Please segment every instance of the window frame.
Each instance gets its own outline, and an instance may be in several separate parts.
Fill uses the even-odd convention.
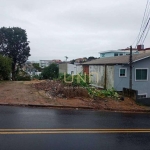
[[[148,76],[149,68],[135,68],[135,81],[143,81],[148,81]],[[137,79],[139,80],[137,80],[136,77],[136,70],[138,70],[139,69],[143,70],[146,69],[147,71],[147,79],[145,80],[142,79],[142,80]]]
[[[119,54],[118,53],[114,53],[114,56],[119,56]]]
[[[143,97],[146,98],[147,98],[147,97],[147,93],[140,93],[142,94],[138,94],[138,99],[140,95],[141,96],[143,95],[144,96],[145,94],[146,97]],[[139,98],[141,99],[143,99],[141,98]]]
[[[127,68],[119,68],[119,77],[127,77]],[[125,76],[120,76],[120,70],[123,69],[125,70]]]

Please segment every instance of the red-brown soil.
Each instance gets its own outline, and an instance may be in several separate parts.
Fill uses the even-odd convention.
[[[0,82],[0,104],[11,105],[32,105],[52,107],[57,107],[64,108],[62,107],[81,108],[88,108],[102,110],[124,111],[137,112],[146,112],[150,111],[150,107],[142,106],[139,105],[135,103],[135,101],[129,98],[125,97],[124,101],[121,101],[109,98],[105,98],[97,100],[93,100],[92,98],[76,97],[72,98],[67,98],[51,97],[47,92],[43,90],[39,90],[35,88],[34,89],[34,84],[41,82],[46,82],[44,81],[39,81],[33,80],[35,81],[9,81],[5,82],[5,81]]]

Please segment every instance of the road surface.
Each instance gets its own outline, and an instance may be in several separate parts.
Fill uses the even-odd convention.
[[[0,106],[0,150],[81,150],[109,150],[107,149],[115,150],[149,150],[150,148],[150,114],[148,113],[132,113],[102,112],[98,111],[84,110],[74,110],[54,109],[36,108],[18,107],[4,106]]]

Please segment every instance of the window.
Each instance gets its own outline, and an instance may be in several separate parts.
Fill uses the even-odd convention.
[[[146,68],[141,68],[143,69],[139,68],[137,69],[136,67],[135,74],[135,80],[138,81],[147,81],[148,79],[148,69]]]
[[[146,98],[147,98],[147,94],[139,94],[138,97],[139,99]]]
[[[122,56],[124,54],[121,53],[118,55]]]
[[[118,53],[114,53],[114,56],[118,56]]]
[[[102,57],[105,57],[105,54],[101,54]]]
[[[125,68],[120,68],[119,71],[119,77],[126,77],[127,75],[127,69]]]

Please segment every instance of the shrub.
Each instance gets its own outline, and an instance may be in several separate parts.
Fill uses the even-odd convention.
[[[19,71],[18,72],[18,73],[16,77],[16,80],[19,81],[30,81],[31,79],[30,75],[25,72],[21,70]]]

